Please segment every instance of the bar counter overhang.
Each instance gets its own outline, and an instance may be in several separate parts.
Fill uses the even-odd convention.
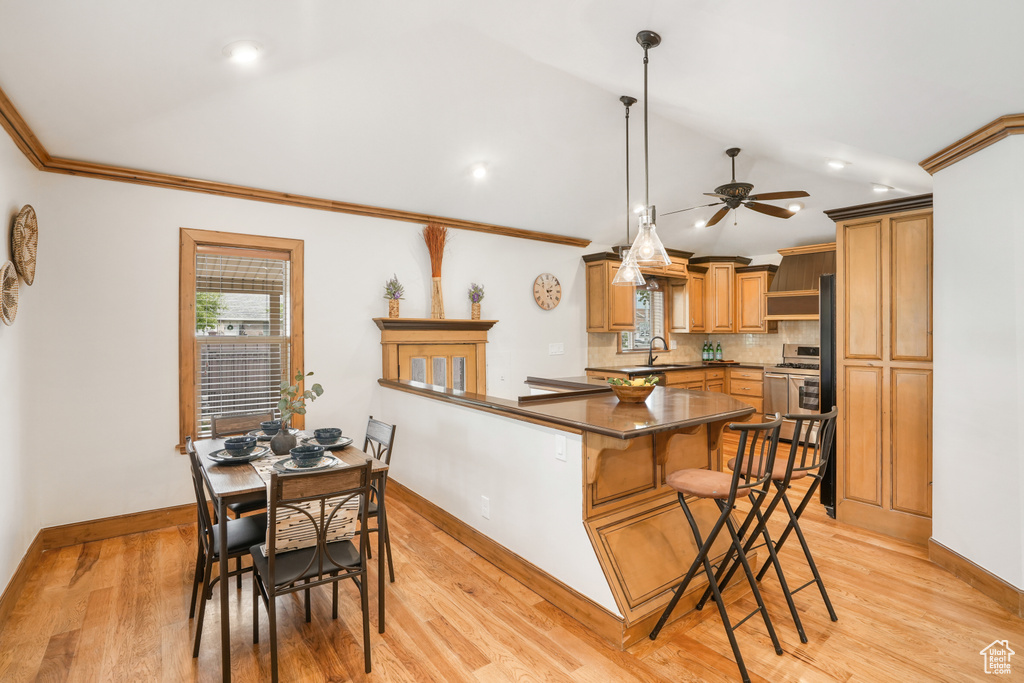
[[[755,409],[724,394],[657,387],[644,404],[620,403],[610,391],[581,391],[517,401],[452,390],[416,382],[381,379],[380,414],[400,425],[398,433],[404,457],[393,462],[390,477],[397,485],[390,489],[448,532],[615,645],[623,648],[647,636],[698,550],[673,490],[664,483],[667,473],[686,468],[721,468],[720,439],[727,423],[749,420]],[[710,528],[720,512],[709,499],[691,506],[702,528]],[[675,611],[674,619],[690,611],[707,584],[694,581]],[[712,556],[725,552],[725,542],[713,549]]]

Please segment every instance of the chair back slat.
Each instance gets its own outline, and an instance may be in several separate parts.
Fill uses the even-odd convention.
[[[396,426],[377,420],[370,416],[367,426],[363,450],[386,465],[390,465],[390,461],[395,437]]]
[[[767,492],[774,465],[782,420],[781,415],[776,413],[773,420],[761,423],[734,423],[727,425],[730,430],[739,432],[739,442],[733,474],[732,488],[729,503],[733,503],[737,495],[744,495],[759,490]]]
[[[789,460],[783,484],[788,484],[793,472],[816,472],[825,466],[832,451],[838,410],[834,406],[830,412],[821,414],[792,414],[784,417],[795,422],[794,432],[788,456]]]
[[[187,436],[185,445],[187,454],[189,458],[193,484],[196,498],[198,522],[198,533],[206,552],[210,552],[214,546],[213,531],[213,525],[205,493],[205,485],[202,473],[202,466],[197,452],[192,441],[191,436]]]
[[[268,507],[269,512],[266,550],[270,575],[275,585],[287,583],[304,574],[312,567],[316,567],[315,581],[323,581],[328,575],[364,569],[366,544],[366,511],[368,507],[372,462],[368,460],[362,465],[311,473],[280,474],[273,471],[269,484]],[[292,549],[287,543],[294,544],[302,539],[301,547],[314,548],[305,566],[293,576],[277,577],[276,560],[277,554]],[[359,553],[362,564],[355,568],[347,566],[330,554],[329,545],[339,540],[347,540],[357,533],[359,537]],[[359,519],[359,531],[348,532],[348,513],[358,509]],[[280,543],[279,535],[282,525],[278,522],[287,515],[287,542],[285,546]],[[339,519],[339,515],[345,515],[346,519]]]
[[[240,434],[259,429],[261,422],[275,420],[273,410],[254,413],[239,413],[216,415],[211,418],[212,438],[222,438],[229,435]]]

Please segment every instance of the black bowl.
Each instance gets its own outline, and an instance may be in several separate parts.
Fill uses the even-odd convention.
[[[297,467],[311,467],[317,464],[323,455],[324,449],[321,445],[307,445],[299,446],[290,450],[291,457]]]
[[[257,440],[255,436],[241,436],[225,439],[224,446],[225,450],[233,457],[241,457],[246,456],[252,453],[256,446]]]
[[[260,422],[261,429],[266,436],[273,436],[281,429],[282,425],[281,420],[274,420],[270,421]]]
[[[329,445],[337,443],[341,437],[343,431],[339,428],[322,428],[314,430],[314,439],[320,444],[325,445]]]

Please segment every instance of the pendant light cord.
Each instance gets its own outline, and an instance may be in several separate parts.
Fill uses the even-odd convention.
[[[649,211],[649,158],[648,135],[648,46],[644,45],[644,132],[645,172],[645,211]]]
[[[630,104],[625,103],[625,154],[626,176],[626,203],[627,209],[625,218],[625,222],[627,230],[626,235],[626,245],[631,244],[629,236],[630,228],[630,177],[629,172],[630,168],[629,161],[629,122]]]

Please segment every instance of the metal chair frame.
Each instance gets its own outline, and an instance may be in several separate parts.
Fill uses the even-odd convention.
[[[374,419],[372,414],[368,420],[363,448],[365,453],[389,466],[392,454],[396,430],[396,426]],[[394,584],[395,578],[386,508],[382,512],[379,503],[383,498],[387,481],[387,472],[378,484],[374,484],[371,493],[371,500],[376,501],[376,506],[368,512],[368,517],[377,519],[377,526],[368,529],[368,533],[383,533],[390,582]],[[372,551],[368,554],[372,559]]]
[[[769,491],[770,474],[774,465],[782,418],[777,413],[771,422],[750,424],[744,423],[729,424],[726,428],[739,433],[736,468],[733,472],[727,499],[714,499],[721,513],[705,540],[687,503],[685,494],[679,490],[677,497],[690,526],[699,550],[683,579],[674,590],[674,594],[650,635],[651,640],[655,640],[695,575],[701,567],[707,576],[710,590],[718,607],[739,670],[744,681],[749,679],[734,633],[741,625],[756,614],[760,613],[777,655],[783,654],[782,649],[745,554],[739,533],[731,517],[738,496],[747,495],[753,506],[741,525],[742,529],[748,528]],[[717,579],[728,560],[721,560],[717,574],[709,556],[712,546],[724,528],[728,533],[732,544],[726,558],[735,552],[744,571],[758,607],[732,626]],[[750,463],[752,467],[744,467],[744,463]]]

